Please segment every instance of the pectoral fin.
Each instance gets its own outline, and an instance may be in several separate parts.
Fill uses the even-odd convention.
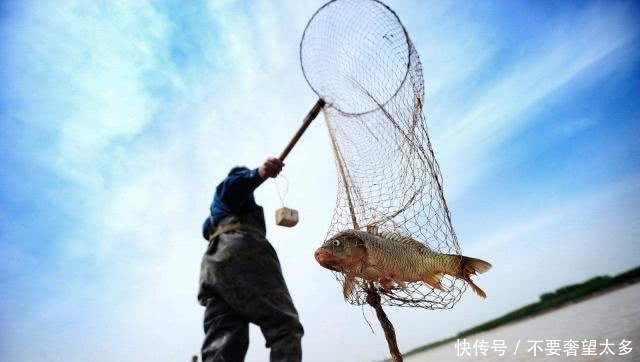
[[[353,293],[356,281],[354,276],[349,274],[345,274],[345,279],[343,283],[343,296],[345,300],[345,301],[349,299]]]
[[[407,284],[404,281],[395,279],[393,275],[389,275],[382,278],[381,277],[379,281],[383,288],[384,289],[388,291],[393,289],[396,288],[405,289]]]

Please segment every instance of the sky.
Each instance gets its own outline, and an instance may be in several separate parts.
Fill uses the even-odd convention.
[[[4,361],[186,361],[200,351],[203,309],[196,300],[200,260],[206,245],[199,233],[216,185],[233,165],[258,166],[267,156],[279,154],[317,98],[300,71],[298,47],[306,23],[324,1],[54,1],[0,1],[0,256],[0,359]],[[640,6],[634,1],[529,2],[525,1],[396,1],[387,1],[402,20],[422,60],[426,88],[425,116],[444,181],[444,191],[463,254],[491,261],[493,269],[475,279],[489,296],[485,301],[468,290],[455,308],[443,311],[390,307],[385,308],[395,327],[400,349],[405,351],[451,335],[536,300],[543,293],[602,274],[617,274],[640,264],[640,151]],[[256,198],[266,209],[269,238],[279,256],[285,277],[306,332],[303,342],[304,361],[376,361],[389,355],[384,337],[372,309],[345,303],[333,274],[316,263],[312,254],[326,236],[335,203],[337,177],[324,119],[315,121],[287,159],[281,178],[269,181],[256,191]],[[291,229],[276,226],[272,213],[284,204],[300,211],[300,223]],[[252,326],[248,362],[267,360],[268,353],[258,327]]]

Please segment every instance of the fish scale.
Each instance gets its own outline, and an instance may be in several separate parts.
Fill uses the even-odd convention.
[[[378,236],[365,232],[357,232],[363,239],[368,240],[372,247],[368,248],[368,251],[373,254],[376,260],[381,261],[384,266],[391,268],[395,267],[407,271],[412,271],[419,272],[419,269],[435,270],[440,269],[451,271],[459,264],[459,260],[455,260],[449,255],[434,252],[427,246],[412,238],[396,233],[381,232]]]
[[[408,252],[407,247],[415,246],[397,237],[393,237],[388,239],[381,235],[375,235],[365,232],[358,232],[355,234],[363,240],[368,254],[370,263],[374,264],[376,268],[383,272],[393,275],[399,272],[405,274],[410,273],[414,273],[419,260],[416,260],[415,253]]]

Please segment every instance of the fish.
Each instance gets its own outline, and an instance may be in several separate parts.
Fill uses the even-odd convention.
[[[423,282],[435,289],[444,291],[441,282],[442,276],[446,274],[465,281],[477,295],[486,299],[486,293],[472,281],[471,276],[488,271],[492,266],[489,262],[479,259],[460,255],[440,253],[431,249],[426,245],[412,238],[399,233],[385,232],[372,233],[367,231],[355,230],[346,230],[336,234],[328,239],[315,251],[314,256],[317,262],[323,267],[344,274],[345,278],[343,285],[343,295],[346,301],[353,292],[356,284],[356,278],[380,283],[384,290],[388,291],[394,288],[406,288],[407,283]]]

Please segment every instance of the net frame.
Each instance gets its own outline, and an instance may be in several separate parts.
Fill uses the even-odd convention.
[[[424,111],[424,80],[420,58],[406,30],[396,13],[386,5],[376,0],[333,0],[318,9],[307,24],[300,45],[300,56],[303,73],[311,88],[327,103],[323,110],[330,138],[338,175],[338,191],[333,217],[327,232],[327,238],[347,229],[365,229],[373,233],[392,232],[411,237],[438,252],[456,255],[462,260],[458,242],[444,194],[442,177],[429,136]],[[441,281],[444,290],[436,290],[422,282],[409,283],[405,288],[385,289],[379,282],[356,279],[356,287],[346,301],[359,306],[366,303],[372,289],[380,293],[382,305],[436,309],[451,309],[460,299],[467,286],[462,280],[445,275]],[[405,44],[386,46],[388,60],[365,62],[363,66],[330,64],[340,62],[345,53],[337,44],[342,44],[340,38],[331,38],[344,33],[360,41],[347,41],[348,45],[359,44],[365,51],[354,50],[347,62],[362,61],[361,57],[352,54],[369,55],[380,43],[380,32],[385,42],[400,42]],[[364,26],[344,22],[333,13],[323,16],[323,11],[336,10],[339,5],[346,14],[353,14],[355,7],[363,20],[365,14],[377,14],[381,18],[364,20]],[[385,31],[371,31],[371,24],[378,25],[386,21],[394,23],[383,27],[403,36],[384,37]],[[329,19],[331,31],[320,31],[323,19]],[[343,273],[332,272],[341,286],[345,280]],[[344,75],[344,69],[363,73]],[[346,95],[357,100],[351,103],[343,99]],[[397,74],[406,65],[406,72],[403,77]],[[376,11],[367,11],[365,6],[373,6]],[[389,80],[379,79],[386,75],[393,79]],[[362,108],[353,105],[359,102],[363,103]],[[336,30],[337,25],[347,29]],[[326,93],[336,92],[337,96]],[[336,91],[341,86],[346,89]]]
[[[323,5],[314,13],[304,29],[299,48],[300,62],[304,78],[315,93],[333,108],[347,115],[360,115],[377,110],[379,105],[368,97],[357,98],[357,94],[364,95],[358,88],[371,89],[368,85],[385,80],[374,76],[366,70],[374,68],[370,62],[377,63],[377,68],[385,70],[377,74],[394,74],[392,84],[376,89],[386,89],[386,93],[373,98],[389,100],[396,96],[406,81],[409,74],[411,56],[410,41],[408,33],[395,12],[385,4],[376,0],[332,0]],[[362,15],[362,12],[373,13],[382,18],[377,24],[382,26],[371,33],[371,26],[366,22],[357,22],[352,26],[359,30],[364,27],[367,32],[342,32],[334,36],[341,41],[325,43],[326,37],[316,37],[317,34],[334,34],[337,27],[349,20],[350,16]],[[385,47],[385,41],[377,41],[366,47],[359,47],[355,52],[351,44],[361,38],[351,39],[350,34],[364,35],[369,39],[374,39],[381,34],[382,39],[389,40],[395,37],[405,40],[395,44],[403,44],[398,48]],[[308,56],[316,51],[342,56],[348,59],[347,64],[332,64],[329,59],[328,64],[317,65],[318,59],[324,58]],[[353,78],[368,75],[367,79]],[[350,7],[342,6],[348,2]],[[359,14],[353,14],[355,9]],[[391,59],[390,63],[384,60]]]

